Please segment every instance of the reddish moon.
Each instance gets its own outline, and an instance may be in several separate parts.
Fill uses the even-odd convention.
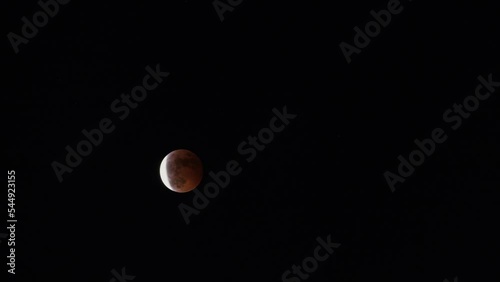
[[[197,155],[190,151],[185,149],[179,149],[171,152],[164,158],[160,166],[160,176],[166,187],[175,192],[182,193],[188,192],[196,188],[202,180],[203,172],[203,168],[201,160],[199,159]]]

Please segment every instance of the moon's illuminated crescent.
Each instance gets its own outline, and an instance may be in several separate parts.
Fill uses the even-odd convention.
[[[167,159],[168,155],[166,156],[165,156],[161,163],[160,168],[160,176],[163,183],[167,188],[172,189],[169,187],[171,187],[168,179],[167,172],[167,165],[166,167]]]

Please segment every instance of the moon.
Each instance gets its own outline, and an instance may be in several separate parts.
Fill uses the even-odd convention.
[[[190,151],[185,149],[179,149],[171,152],[166,156],[165,156],[160,165],[160,176],[163,183],[166,187],[175,192],[182,193],[188,192],[196,188],[201,182],[203,174],[203,168],[201,160],[199,159],[197,155]]]

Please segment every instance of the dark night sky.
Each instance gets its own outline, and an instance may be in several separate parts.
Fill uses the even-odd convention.
[[[500,81],[498,13],[492,0],[490,4],[422,1],[401,1],[404,8],[348,65],[338,45],[343,41],[353,45],[354,26],[363,28],[372,18],[369,11],[386,8],[389,0],[331,4],[282,1],[244,1],[220,21],[210,1],[175,1],[167,3],[140,1],[123,3],[74,1],[60,7],[59,13],[15,54],[4,36],[7,92],[2,95],[7,115],[5,169],[16,169],[16,247],[17,281],[111,281],[113,268],[135,275],[134,281],[282,281],[282,273],[313,254],[318,236],[342,244],[307,280],[348,282],[365,281],[441,281],[457,277],[461,282],[490,280],[498,276],[492,257],[498,257],[498,193],[499,183],[499,89],[478,106],[455,132],[442,118],[445,111],[474,93],[480,75]],[[193,193],[175,194],[164,187],[157,172],[162,158],[172,150],[186,148],[198,154],[204,164],[204,177],[200,187],[209,182],[208,171],[220,172],[229,160],[237,160],[243,169],[218,196],[186,225],[177,207],[181,203],[191,204]],[[384,178],[384,171],[397,171],[398,155],[408,156],[416,147],[412,140],[428,138],[436,127],[444,128],[448,139],[392,193]],[[84,137],[80,131],[97,128],[102,118],[110,118],[116,127],[60,184],[51,166],[52,161],[64,162],[67,144],[74,148]],[[110,108],[111,102],[141,83],[147,66],[156,67],[171,74],[122,120]],[[273,108],[282,109],[297,115],[250,163],[237,150],[239,144],[269,125]],[[8,30],[20,34],[23,15],[29,18],[40,9],[36,1],[26,1],[8,9]],[[3,241],[2,258],[8,252]]]

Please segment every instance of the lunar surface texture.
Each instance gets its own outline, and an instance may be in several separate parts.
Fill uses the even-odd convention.
[[[203,174],[203,168],[201,160],[199,159],[197,155],[190,151],[185,149],[180,149],[171,152],[164,158],[160,166],[160,175],[163,182],[169,189],[175,192],[182,193],[188,192],[196,188],[201,182]]]

